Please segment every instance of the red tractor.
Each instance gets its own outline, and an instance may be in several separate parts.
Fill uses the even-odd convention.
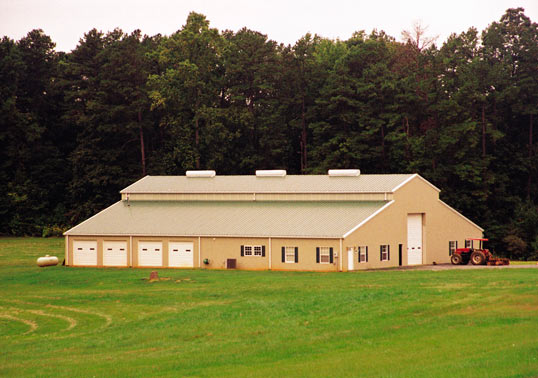
[[[495,258],[488,249],[483,249],[483,242],[488,241],[488,239],[474,238],[466,238],[466,244],[469,247],[461,248],[457,248],[453,253],[451,257],[451,263],[454,265],[466,265],[470,260],[473,265],[509,265],[509,260],[504,258]],[[479,245],[475,249],[475,243]]]

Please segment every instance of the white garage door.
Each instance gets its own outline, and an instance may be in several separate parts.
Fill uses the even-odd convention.
[[[194,263],[193,242],[169,242],[169,267],[193,267]]]
[[[73,265],[80,266],[97,266],[97,241],[73,241]]]
[[[105,241],[103,244],[103,266],[127,266],[127,243],[123,241]]]
[[[138,242],[138,266],[148,266],[155,267],[162,266],[162,242]]]
[[[422,264],[423,260],[422,235],[422,214],[408,214],[408,234],[407,243],[408,261],[408,265],[417,265]]]

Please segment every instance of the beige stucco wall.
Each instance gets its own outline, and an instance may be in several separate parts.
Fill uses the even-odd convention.
[[[267,238],[239,238],[205,237],[201,239],[201,253],[202,261],[209,258],[209,264],[202,264],[202,268],[213,269],[226,269],[226,259],[236,259],[236,263],[237,269],[260,270],[268,269],[269,244]],[[241,245],[256,245],[265,246],[265,257],[257,256],[241,256]]]
[[[272,270],[297,270],[320,271],[338,271],[340,254],[339,247],[339,239],[272,239]],[[333,254],[337,255],[332,264],[316,263],[316,247],[333,247]],[[298,263],[282,263],[282,246],[294,247],[298,247]]]
[[[168,267],[168,242],[193,242],[194,267],[200,267],[204,269],[226,269],[226,259],[236,259],[237,269],[254,270],[297,270],[320,271],[337,271],[339,266],[340,252],[339,239],[309,239],[255,238],[205,237],[200,238],[200,244],[201,250],[199,255],[198,242],[198,237],[132,237],[132,253],[131,255],[129,237],[115,237],[69,236],[68,241],[69,265],[72,265],[73,257],[73,244],[74,240],[89,241],[97,241],[98,268],[103,266],[103,240],[125,241],[127,245],[128,261],[128,266],[139,267],[138,258],[138,245],[141,241],[162,243],[162,267]],[[325,264],[316,262],[316,247],[332,247],[334,256],[333,263]],[[281,252],[283,246],[298,247],[299,263],[282,263]],[[265,247],[265,256],[241,256],[241,245],[260,245]],[[207,257],[209,264],[202,263]]]
[[[213,269],[225,269],[227,259],[236,259],[237,269],[262,270],[272,269],[273,270],[297,270],[320,271],[336,271],[338,259],[334,259],[334,264],[324,264],[316,263],[316,247],[333,247],[333,253],[338,254],[338,240],[332,239],[293,239],[271,238],[218,238],[205,237],[201,239],[201,256],[202,262],[205,258],[209,259],[209,265],[202,264],[202,268]],[[283,246],[298,247],[298,263],[282,263],[281,252]],[[265,246],[265,257],[255,256],[241,256],[241,245],[258,245]]]
[[[458,246],[462,246],[466,237],[482,237],[482,232],[479,228],[445,205],[439,200],[438,191],[418,176],[394,193],[394,203],[350,235],[344,239],[343,270],[347,271],[348,263],[347,248],[365,245],[369,247],[369,263],[355,263],[355,269],[380,268],[398,266],[398,252],[399,244],[402,244],[402,265],[407,265],[407,214],[423,214],[423,264],[444,263],[449,263],[448,242],[452,240],[458,240]],[[380,261],[379,252],[381,243],[390,245],[390,261]],[[359,260],[355,253],[354,259]]]
[[[348,256],[347,251],[349,247],[368,246],[368,262],[359,264],[357,253],[354,253],[355,267],[356,270],[361,269],[384,268],[398,266],[398,244],[405,244],[407,236],[407,221],[406,216],[402,216],[402,210],[395,202],[343,240],[343,270],[348,271]],[[390,245],[390,261],[380,261],[380,245]],[[406,264],[407,258],[406,252],[403,255],[403,263]]]

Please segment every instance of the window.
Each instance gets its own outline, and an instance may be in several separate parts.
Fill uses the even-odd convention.
[[[366,246],[359,246],[358,249],[358,262],[360,263],[364,263],[368,262],[368,247]]]
[[[380,248],[380,260],[383,261],[389,261],[390,259],[390,246],[388,245],[381,245]]]
[[[284,253],[284,262],[287,263],[297,263],[298,261],[298,247],[292,247],[286,246],[288,247],[283,247]]]
[[[450,256],[454,253],[457,248],[457,241],[449,241],[449,256]],[[467,240],[466,243],[467,245]]]
[[[471,240],[465,240],[465,248],[471,248],[472,242],[471,244]]]
[[[319,247],[318,250],[318,263],[327,264],[332,263],[332,248],[328,247]]]
[[[242,245],[241,248],[241,256],[252,256],[265,257],[265,246],[259,245]],[[190,250],[186,250],[186,252],[190,252]]]

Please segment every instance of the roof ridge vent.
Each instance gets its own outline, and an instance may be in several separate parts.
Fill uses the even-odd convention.
[[[285,177],[287,173],[286,170],[256,170],[255,172],[257,177]]]
[[[358,169],[332,169],[328,170],[328,175],[332,177],[356,177],[360,175],[360,170]]]
[[[189,170],[191,171],[186,171],[186,175],[187,177],[198,178],[211,178],[216,176],[216,171],[212,170]]]

